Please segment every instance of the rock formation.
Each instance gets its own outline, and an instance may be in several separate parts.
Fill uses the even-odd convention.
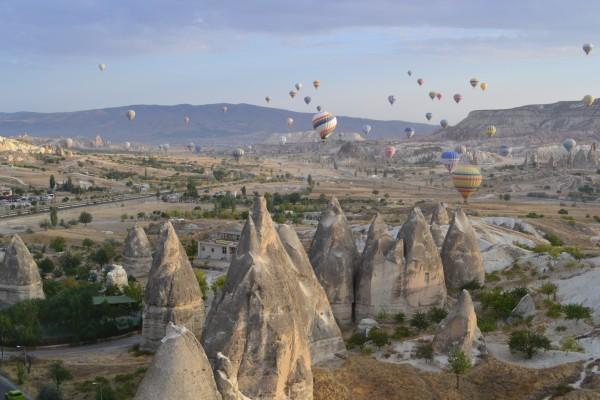
[[[134,400],[165,400],[169,399],[186,400],[221,400],[222,398],[218,391],[210,364],[203,349],[193,333],[186,328],[169,323],[166,329],[166,335],[162,340],[148,370],[139,386]]]
[[[533,316],[535,316],[536,311],[535,302],[530,294],[524,295],[519,302],[511,312],[508,321],[510,323]]]
[[[480,251],[479,240],[467,217],[460,207],[455,213],[452,223],[446,235],[442,248],[441,255],[443,262],[445,278],[446,284],[448,288],[459,289],[465,285],[472,282],[483,286],[485,275],[482,257]]]
[[[136,223],[128,232],[123,251],[123,265],[127,273],[143,283],[147,281],[148,276],[152,263],[152,251],[150,243],[143,228]]]
[[[433,340],[433,347],[435,352],[447,354],[452,348],[457,347],[469,356],[477,333],[477,319],[471,297],[467,290],[462,290],[457,302],[445,319],[439,325]]]
[[[303,306],[309,318],[309,324],[307,328],[310,339],[311,359],[313,365],[326,360],[333,359],[337,353],[345,352],[345,346],[340,329],[337,324],[326,294],[315,275],[307,254],[296,232],[291,226],[282,224],[277,227],[281,241],[292,261],[300,287],[304,293],[306,300]]]
[[[322,213],[319,224],[310,248],[309,257],[317,278],[325,290],[335,317],[340,325],[349,325],[352,321],[352,307],[354,300],[354,287],[355,265],[358,254],[351,230],[339,203],[336,198],[332,198],[326,210]]]
[[[232,362],[227,376],[237,378],[240,390],[244,395],[254,399],[312,399],[313,380],[311,367],[310,334],[308,330],[314,317],[314,309],[309,313],[306,308],[310,296],[314,296],[309,287],[304,287],[298,277],[297,271],[277,232],[266,207],[265,198],[258,197],[242,232],[237,251],[231,262],[223,289],[216,297],[207,318],[202,341],[210,360],[215,363],[220,352]]]
[[[447,212],[446,208],[443,203],[438,203],[436,207],[433,211],[430,223],[432,224],[435,223],[438,225],[447,225],[450,223],[450,219]]]
[[[145,290],[141,349],[154,351],[165,334],[165,328],[169,322],[184,326],[200,338],[204,316],[204,306],[200,289],[193,271],[184,249],[179,240],[171,223],[167,222],[162,226],[156,254]]]
[[[224,400],[252,400],[241,393],[233,367],[230,360],[220,352],[217,355],[215,378],[217,386]]]
[[[587,157],[586,153],[583,149],[579,149],[575,154],[572,161],[572,167],[577,168],[586,168],[588,163],[587,161]]]
[[[23,300],[36,299],[44,299],[44,295],[42,283],[37,265],[25,244],[18,235],[13,235],[5,253],[4,258],[0,264],[0,306],[11,306]]]
[[[437,223],[433,222],[430,226],[430,231],[433,239],[439,251],[441,251],[443,244],[445,236],[440,227]]]
[[[425,311],[434,306],[443,306],[446,298],[443,269],[437,248],[429,231],[429,227],[419,209],[415,208],[399,233],[399,240],[392,239],[382,217],[378,214],[371,223],[357,278],[356,293],[355,316],[357,320],[374,317],[383,312],[394,315],[401,312],[408,315],[418,311]]]
[[[110,266],[106,276],[106,287],[113,287],[122,288],[128,286],[128,280],[127,273],[121,265],[114,264]]]

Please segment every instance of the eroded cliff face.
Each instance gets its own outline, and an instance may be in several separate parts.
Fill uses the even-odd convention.
[[[445,319],[439,325],[433,340],[433,347],[436,352],[447,354],[455,347],[463,351],[465,354],[470,355],[477,332],[477,319],[471,297],[467,290],[463,290],[460,294],[457,302]]]

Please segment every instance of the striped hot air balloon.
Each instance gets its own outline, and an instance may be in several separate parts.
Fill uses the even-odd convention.
[[[445,166],[449,173],[451,173],[458,164],[460,160],[460,156],[457,152],[453,151],[444,151],[441,155],[441,161],[444,166]]]
[[[397,150],[395,146],[388,145],[390,146],[386,146],[384,150],[385,154],[385,156],[389,159],[393,158],[396,153]]]
[[[329,112],[325,111],[314,115],[312,121],[313,129],[318,132],[320,137],[322,141],[326,141],[329,136],[333,133],[337,125],[337,119],[334,115]]]
[[[482,182],[482,177],[479,167],[473,165],[462,164],[452,173],[452,178],[454,186],[464,199],[464,203],[466,204],[469,198],[480,186]]]
[[[486,133],[488,137],[492,137],[496,135],[497,131],[497,129],[495,125],[489,125],[486,129]]]

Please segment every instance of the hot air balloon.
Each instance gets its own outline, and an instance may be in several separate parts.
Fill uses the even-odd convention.
[[[419,86],[422,86],[424,82],[425,81],[421,78],[417,79],[417,82]]]
[[[442,119],[440,122],[440,124],[442,128],[446,128],[448,125],[448,121],[446,119]]]
[[[322,106],[318,105],[316,108],[318,112],[321,112],[322,110]]]
[[[441,100],[443,96],[443,93],[439,92],[437,93],[436,94],[436,98],[439,100]]]
[[[127,142],[124,143],[125,149],[129,150],[131,147],[131,143],[127,141]]]
[[[393,105],[396,101],[396,97],[394,95],[390,95],[389,97],[388,95],[388,103],[389,101],[390,105]]]
[[[306,105],[310,104],[311,100],[311,97],[309,96],[305,96],[304,99],[305,104],[308,104]]]
[[[192,152],[194,150],[195,144],[193,142],[189,142],[187,146],[186,147],[188,151]]]
[[[453,97],[454,101],[458,104],[462,99],[463,98],[462,95],[457,93]]]
[[[105,70],[107,66],[105,65],[107,64],[101,63],[98,66],[99,69],[102,73]]]
[[[594,97],[590,95],[585,95],[587,96],[584,96],[583,100],[582,100],[584,104],[588,107],[592,106],[595,100],[595,98]]]
[[[365,136],[369,134],[370,133],[372,129],[371,125],[370,125],[367,124],[362,127],[362,130],[365,135]]]
[[[432,118],[433,114],[431,112],[427,112],[425,115],[426,118],[429,122]]]
[[[233,151],[232,155],[237,162],[239,162],[242,157],[243,157],[245,153],[244,149],[240,148],[238,148]]]
[[[228,112],[228,108],[227,106],[223,106],[222,108],[222,112],[224,113]]]
[[[271,99],[271,98],[270,96],[266,96],[265,99],[266,103],[270,103]]]
[[[564,140],[562,144],[565,149],[570,153],[576,146],[576,142],[574,139],[570,138],[569,138],[565,140]]]
[[[460,160],[460,156],[457,152],[453,151],[444,151],[441,155],[441,161],[442,163],[450,173],[451,173],[453,169],[457,166]]]
[[[464,203],[466,204],[468,199],[479,187],[482,181],[482,176],[479,168],[474,165],[463,164],[457,167],[456,169],[452,174],[452,178],[454,186],[464,199]]]
[[[585,43],[582,47],[582,48],[586,55],[588,55],[592,50],[594,46],[593,44],[589,43]]]
[[[285,145],[287,141],[287,140],[286,136],[281,136],[280,139],[280,143],[281,145]]]
[[[430,99],[433,100],[434,100],[436,96],[436,92],[432,91],[430,91],[429,94]]]
[[[320,81],[318,80],[314,80],[313,82],[313,86],[315,89],[316,91],[320,86]]]
[[[297,92],[294,90],[290,90],[289,95],[291,98],[292,99],[296,96]]]
[[[455,151],[461,155],[466,153],[467,151],[467,149],[465,145],[458,145],[455,147]]]
[[[134,120],[136,116],[136,112],[133,110],[128,110],[126,114],[126,117],[131,121],[133,121]]]
[[[415,130],[413,128],[409,127],[406,127],[404,131],[408,139],[412,138],[415,134]]]
[[[512,152],[512,148],[508,145],[504,144],[500,146],[499,153],[502,156],[506,157],[510,156]]]
[[[407,73],[409,77],[412,76],[412,71],[410,70],[408,70]]]
[[[201,145],[197,144],[195,144],[194,149],[195,153],[200,153],[201,151]]]
[[[480,81],[476,78],[471,78],[470,81],[470,85],[474,88],[476,88],[478,86],[479,82]]]
[[[185,117],[184,115],[184,123],[187,127],[189,125],[190,121],[190,117],[186,115]]]
[[[389,159],[393,158],[396,153],[397,150],[395,146],[388,145],[390,146],[386,146],[384,150],[385,154],[385,156]]]
[[[312,119],[312,124],[315,131],[317,131],[322,141],[326,141],[327,138],[332,134],[335,129],[337,125],[337,118],[328,112],[320,112],[322,113],[315,114]]]
[[[492,125],[489,125],[486,129],[486,133],[488,137],[492,137],[495,136],[497,131],[496,126]]]
[[[302,87],[302,84],[301,83],[297,83],[293,86],[295,87],[297,91],[300,91]]]
[[[483,81],[480,85],[481,90],[484,91],[488,88],[488,84],[484,82]]]
[[[289,128],[290,127],[293,125],[294,121],[294,119],[292,117],[288,117],[286,121]]]

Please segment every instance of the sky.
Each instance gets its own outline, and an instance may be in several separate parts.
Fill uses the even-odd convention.
[[[433,123],[444,118],[455,124],[472,110],[515,107],[521,105],[580,99],[586,94],[600,95],[600,48],[586,56],[580,47],[587,42],[600,44],[600,2],[596,0],[317,0],[3,0],[0,4],[0,112],[29,111],[47,112],[68,111],[135,104],[201,104],[225,102],[265,105],[264,96],[272,96],[271,107],[314,112],[316,104],[338,115],[425,122],[425,112],[433,112]],[[468,85],[472,76],[490,84],[485,93]],[[298,81],[304,86],[293,101],[287,94]],[[430,101],[428,91],[443,92],[443,101]],[[387,96],[394,94],[398,100],[392,107],[387,103]],[[465,99],[458,105],[451,100],[455,92]],[[322,81],[318,91],[311,87],[314,79]],[[303,96],[312,96],[311,105],[304,105]],[[98,68],[99,62],[108,65],[103,73]],[[424,79],[424,86],[418,87],[416,78]]]

